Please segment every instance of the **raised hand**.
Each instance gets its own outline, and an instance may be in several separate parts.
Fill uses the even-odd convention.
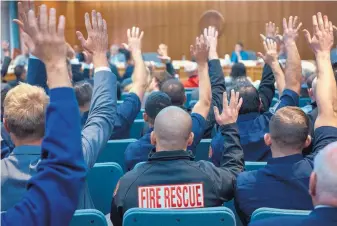
[[[84,52],[83,50],[84,59],[85,63],[89,65],[92,63],[93,59],[93,58],[92,54],[88,52],[85,50]]]
[[[315,54],[322,52],[330,52],[334,42],[333,27],[332,22],[328,20],[328,18],[325,14],[323,18],[320,12],[315,15],[312,17],[313,27],[313,37],[311,37],[311,35],[308,30],[304,29],[303,31],[306,39],[309,45]]]
[[[2,50],[4,53],[4,55],[9,57],[10,53],[9,46],[9,42],[7,41],[2,41]]]
[[[207,41],[207,45],[209,46],[209,60],[216,59],[218,59],[217,48],[218,35],[218,31],[214,28],[216,27],[209,26],[209,27],[204,29],[204,36]]]
[[[195,57],[196,61],[199,65],[204,64],[208,62],[209,46],[208,46],[206,38],[202,35],[199,36],[201,37],[196,37],[196,41],[194,47],[192,44],[190,47],[191,55]]]
[[[66,43],[67,47],[67,57],[70,59],[76,58],[75,57],[76,54],[74,50],[69,43]]]
[[[18,11],[20,20],[18,19],[14,19],[13,22],[17,23],[20,28],[25,32],[27,32],[29,30],[28,19],[28,13],[31,8],[30,7],[30,2],[28,1],[24,1],[22,2],[18,2]]]
[[[159,55],[158,54],[158,58],[162,60],[163,61],[170,61],[171,59],[168,55],[168,49],[167,45],[163,44],[160,44],[157,51]]]
[[[275,23],[272,23],[271,21],[268,23],[266,23],[265,28],[265,34],[267,38],[271,38],[276,39],[276,38],[279,34],[279,27],[276,27]]]
[[[101,13],[92,10],[92,20],[90,21],[89,13],[85,13],[85,24],[88,36],[86,40],[83,35],[80,31],[76,31],[76,34],[84,50],[92,54],[93,56],[93,61],[95,68],[102,67],[102,66],[107,67],[108,63],[106,56],[106,52],[108,51],[108,42],[107,23],[102,17]]]
[[[276,42],[270,38],[266,38],[263,42],[265,53],[264,55],[260,52],[257,53],[257,56],[261,58],[269,65],[276,62],[277,63],[278,63],[278,59],[277,46]]]
[[[299,23],[297,26],[298,21],[298,17],[296,15],[294,18],[291,16],[290,15],[288,22],[288,24],[286,18],[283,18],[283,30],[284,32],[283,37],[283,41],[285,44],[294,43],[296,40],[298,36],[298,32],[302,25],[302,23]]]
[[[143,30],[142,32],[138,27],[132,27],[132,29],[128,29],[127,32],[128,43],[127,45],[129,50],[134,53],[137,52],[141,52],[142,39],[144,34]]]
[[[219,109],[215,106],[214,105],[214,110],[215,118],[217,122],[218,125],[224,125],[234,123],[236,122],[238,117],[239,111],[243,102],[243,99],[239,97],[239,92],[235,93],[233,89],[232,88],[231,93],[230,103],[228,104],[227,94],[228,93],[224,92],[223,97],[223,110],[221,114],[219,113]]]

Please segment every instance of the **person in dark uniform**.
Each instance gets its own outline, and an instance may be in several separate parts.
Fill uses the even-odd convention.
[[[192,120],[189,114],[179,107],[171,106],[164,109],[157,115],[154,125],[154,130],[151,134],[151,143],[156,146],[156,152],[150,153],[148,161],[124,175],[119,181],[115,191],[111,206],[110,218],[114,226],[122,225],[123,214],[129,209],[134,207],[149,208],[196,208],[220,206],[225,202],[233,198],[234,186],[237,175],[242,172],[244,167],[243,152],[239,147],[239,142],[225,142],[225,151],[222,156],[221,167],[216,167],[211,162],[205,161],[193,161],[193,158],[187,148],[193,141]],[[232,92],[232,98],[229,106],[226,98],[224,98],[224,108],[221,116],[217,108],[214,110],[217,123],[220,125],[220,130],[227,140],[235,134],[236,138],[230,140],[238,140],[237,127],[232,125],[237,121],[238,111],[242,103],[242,99],[239,100],[239,93]]]

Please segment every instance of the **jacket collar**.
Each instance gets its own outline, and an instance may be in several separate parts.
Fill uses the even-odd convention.
[[[194,157],[191,151],[187,150],[188,151],[180,150],[164,151],[156,152],[154,148],[150,153],[149,156],[149,161],[159,161],[178,160],[183,159],[190,160],[194,160]]]
[[[267,161],[268,164],[290,164],[295,163],[299,161],[304,159],[302,154],[295,154],[293,155],[286,156],[284,157],[272,158]]]
[[[253,120],[259,116],[260,116],[260,113],[258,112],[250,112],[252,113],[243,114],[239,115],[238,118],[238,122],[242,121],[246,121]]]
[[[316,208],[309,214],[313,216],[318,216],[319,218],[328,220],[329,221],[337,221],[337,207],[319,207],[321,208]]]
[[[41,153],[41,146],[26,145],[22,145],[14,148],[11,154],[12,155],[40,155]]]

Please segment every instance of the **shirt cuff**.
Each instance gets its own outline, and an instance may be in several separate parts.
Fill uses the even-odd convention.
[[[70,64],[80,64],[79,60],[76,58],[74,58],[70,60]]]
[[[35,56],[31,54],[29,54],[29,58],[34,59],[36,59],[41,60]]]
[[[94,72],[96,73],[102,71],[107,71],[111,72],[111,69],[108,67],[99,67],[94,69],[96,70]]]
[[[85,69],[91,69],[92,68],[91,65],[92,64],[82,63],[82,68]]]

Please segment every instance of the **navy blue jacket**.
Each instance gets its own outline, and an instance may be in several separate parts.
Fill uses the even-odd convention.
[[[46,127],[45,136],[42,143],[41,161],[37,166],[38,173],[30,179],[27,188],[24,198],[12,208],[1,214],[1,225],[10,225],[43,226],[48,225],[52,226],[69,225],[70,221],[77,206],[79,198],[79,193],[83,186],[86,173],[86,168],[82,151],[80,118],[79,111],[75,95],[74,90],[70,88],[55,88],[50,91],[50,103],[46,112]]]
[[[149,129],[147,133],[137,141],[133,143],[129,144],[125,152],[125,161],[127,169],[129,170],[133,169],[133,168],[137,163],[142,162],[147,160],[149,153],[156,147],[151,144],[150,135],[153,130],[154,129]],[[196,113],[192,113],[191,115],[192,121],[192,131],[194,134],[194,139],[192,145],[188,147],[188,150],[192,151],[192,152],[195,156],[196,147],[200,142],[203,136],[205,127],[206,125],[206,121],[201,115]]]
[[[259,170],[243,172],[238,176],[235,194],[235,199],[236,209],[243,223],[248,223],[251,215],[256,209],[263,207],[286,209],[311,210],[313,206],[311,198],[308,192],[310,176],[313,169],[313,160],[317,153],[328,144],[337,141],[337,128],[324,126],[325,127],[320,127],[315,130],[315,135],[314,152],[304,157],[300,154],[292,155],[284,157],[270,159],[265,167]]]
[[[168,151],[152,152],[146,163],[126,173],[120,180],[114,193],[111,208],[110,218],[114,226],[118,226],[122,225],[123,214],[130,208],[138,207],[151,208],[141,200],[146,194],[140,192],[143,186],[150,186],[156,188],[152,186],[159,186],[156,190],[163,189],[161,195],[159,191],[157,196],[152,198],[158,200],[155,208],[163,208],[167,207],[176,208],[192,208],[222,206],[224,202],[233,198],[234,186],[236,177],[243,169],[244,165],[242,149],[239,148],[237,129],[234,124],[231,124],[220,127],[221,132],[227,139],[233,141],[224,143],[226,147],[222,157],[221,167],[216,167],[211,163],[207,161],[193,161],[194,157],[189,151],[181,150],[172,150]],[[195,191],[191,186],[200,188]],[[170,188],[171,187],[172,194],[167,193]],[[229,139],[230,136],[236,136],[236,138]]]
[[[12,141],[2,122],[1,123],[1,159],[8,156],[12,151],[15,147],[15,146]]]
[[[337,207],[318,207],[320,208],[316,208],[307,216],[303,216],[293,217],[295,216],[289,217],[280,217],[270,218],[263,220],[255,221],[249,224],[251,226],[306,226],[336,226],[337,224]]]
[[[243,148],[245,161],[265,161],[271,157],[270,147],[265,144],[264,139],[264,135],[269,132],[269,122],[275,111],[271,109],[263,114],[257,113],[250,113],[242,115],[239,115],[237,122],[239,128],[240,136],[240,142]],[[281,96],[280,101],[276,106],[276,110],[286,106],[298,106],[299,100],[298,94],[291,90],[284,90],[282,97]],[[222,136],[218,134],[211,140],[211,146],[213,154],[211,157],[212,162],[216,165],[219,165],[220,158],[222,151],[223,146],[221,145],[224,141]]]

